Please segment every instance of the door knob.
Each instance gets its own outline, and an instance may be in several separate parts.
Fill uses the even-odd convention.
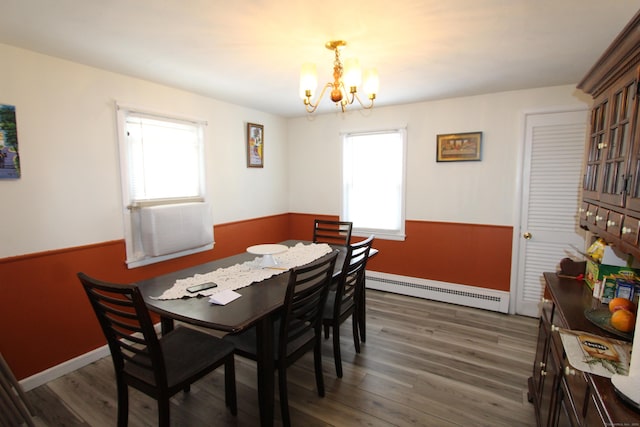
[[[528,240],[532,238],[532,234],[528,232],[527,232],[523,234],[524,239]]]

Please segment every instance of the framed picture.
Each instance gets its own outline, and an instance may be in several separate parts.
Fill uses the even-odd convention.
[[[264,132],[263,125],[248,123],[247,126],[247,167],[256,168],[264,168]]]
[[[468,161],[477,161],[481,160],[482,132],[472,132],[468,133],[448,134],[437,135],[437,162]]]
[[[12,105],[0,104],[0,179],[10,178],[8,179],[20,178],[21,174],[20,165],[20,161],[18,151],[18,143],[15,106]]]

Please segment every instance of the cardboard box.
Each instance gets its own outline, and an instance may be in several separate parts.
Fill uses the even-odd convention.
[[[640,279],[640,265],[637,260],[622,253],[614,249],[610,246],[606,246],[603,256],[602,262],[598,263],[590,259],[587,260],[585,275],[585,281],[592,290],[596,282],[601,282],[603,278],[612,276],[618,278],[626,278],[631,280]],[[628,267],[628,262],[632,263]]]

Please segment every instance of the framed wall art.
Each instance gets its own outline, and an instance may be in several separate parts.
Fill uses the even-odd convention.
[[[247,167],[254,168],[264,168],[264,129],[263,125],[248,123],[247,126]]]
[[[482,132],[471,132],[467,133],[447,134],[437,135],[437,162],[470,161],[477,161],[481,160]]]
[[[18,151],[18,142],[15,106],[12,105],[0,104],[0,179],[8,179],[20,178],[21,174],[20,167],[20,161]]]

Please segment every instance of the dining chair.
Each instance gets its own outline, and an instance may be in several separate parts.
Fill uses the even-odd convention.
[[[353,227],[352,222],[314,219],[313,242],[316,243],[325,243],[346,246],[350,243],[351,236]]]
[[[324,386],[321,351],[322,341],[322,313],[339,250],[334,251],[309,264],[291,269],[282,311],[274,320],[274,350],[275,364],[278,374],[281,414],[283,426],[291,426],[288,403],[287,380],[287,368],[312,349],[314,353],[314,364],[317,390],[319,396],[324,397]],[[252,360],[257,360],[256,338],[256,328],[253,327],[240,333],[227,335],[223,338],[234,344],[237,354]]]
[[[190,385],[224,364],[225,368],[225,402],[233,415],[237,415],[234,351],[232,344],[214,336],[185,326],[179,327],[159,338],[157,334],[139,288],[134,284],[113,284],[94,279],[81,272],[78,276],[85,290],[98,319],[109,346],[115,371],[118,397],[118,426],[126,426],[128,422],[128,387],[130,386],[157,400],[159,426],[170,426],[170,398],[181,390],[188,392]]]
[[[334,360],[337,376],[342,379],[343,373],[341,360],[340,339],[340,325],[351,316],[353,338],[356,352],[360,354],[360,339],[359,335],[360,317],[364,312],[363,307],[365,276],[365,269],[374,238],[372,234],[366,239],[348,246],[347,253],[336,288],[328,293],[323,315],[323,323],[326,339],[328,338],[330,329],[332,330],[333,340]]]
[[[36,414],[34,409],[19,383],[8,365],[1,352],[0,354],[0,426],[15,426],[26,425],[30,427],[35,427],[34,418]]]

